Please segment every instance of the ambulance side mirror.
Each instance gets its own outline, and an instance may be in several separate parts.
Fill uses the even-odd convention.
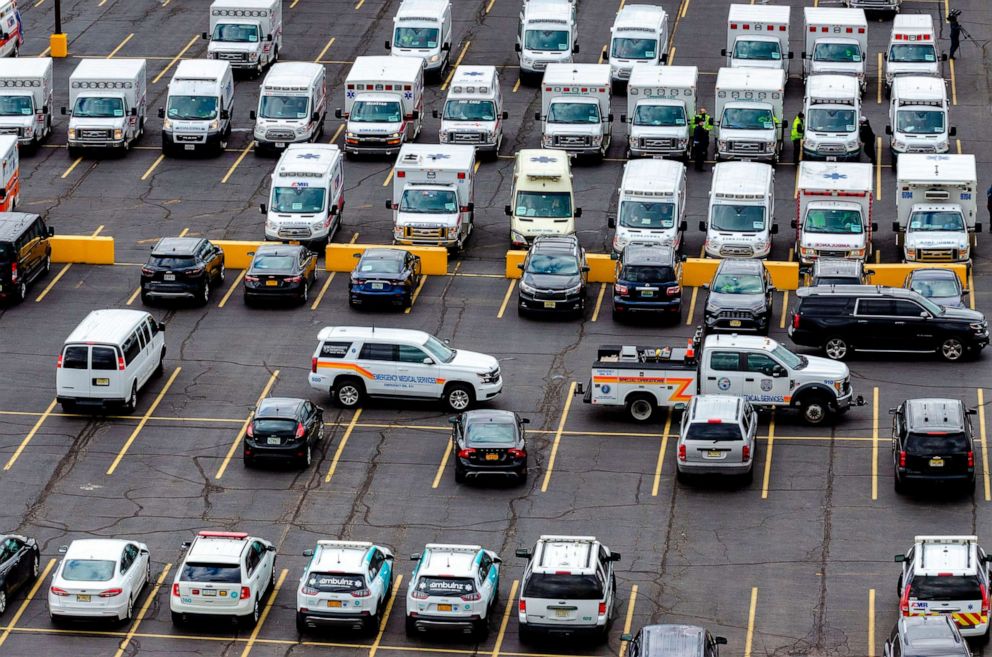
[[[607,116],[607,121],[609,122],[613,122],[614,118],[614,115],[611,113],[610,112]]]
[[[266,34],[266,39],[264,39],[268,42],[272,42],[273,41],[273,37],[272,34],[268,34],[267,36]]]
[[[773,224],[771,227],[771,231],[770,229],[771,234],[778,234],[779,230],[777,224]]]
[[[3,200],[7,198],[7,193],[6,189],[0,188],[0,200]]]
[[[44,105],[41,111],[43,115],[47,115],[51,112],[49,106],[45,105]]]
[[[789,51],[788,55],[788,59],[792,60],[793,58],[794,60],[794,52],[790,51]]]
[[[683,232],[687,230],[687,223],[686,221],[682,221],[679,225],[679,230]]]
[[[900,231],[900,225],[897,221],[892,223],[892,232],[896,232]]]
[[[204,40],[208,40],[210,39],[210,35],[206,32],[202,32],[201,34],[201,38]]]
[[[52,238],[55,234],[55,229],[52,227],[48,227],[47,230],[47,235]]]
[[[983,232],[982,231],[982,224],[978,223],[977,222],[974,228],[974,232],[979,233]]]
[[[249,112],[249,116],[250,120],[254,120],[253,121],[257,119],[257,114],[255,110],[250,110]]]
[[[433,110],[432,111],[432,117],[436,119],[439,118],[439,114],[437,110],[435,109]]]
[[[505,120],[509,118],[509,113],[505,111],[503,111],[501,115],[501,117],[504,121]]]
[[[721,49],[721,56],[727,56],[727,50],[725,49]]]
[[[339,119],[343,119],[343,114],[341,109],[339,109],[341,108],[335,109],[335,118]]]
[[[259,209],[261,214],[267,214],[268,208],[267,209],[267,204],[263,203],[259,205]]]
[[[616,228],[616,217],[612,216],[608,216],[607,218],[608,222],[608,227],[611,228]]]
[[[504,213],[507,217],[512,215],[512,210],[510,205],[505,205],[504,208]]]
[[[386,200],[384,205],[386,210],[390,210],[394,209],[394,205],[392,201],[388,200]]]
[[[230,118],[230,114],[229,110],[222,109],[220,112],[220,119],[225,120],[231,119]]]
[[[515,46],[515,51],[519,53],[520,52],[522,51],[521,46],[519,43],[516,43]]]
[[[541,114],[539,111],[534,113],[534,118],[536,121],[540,121],[541,119]]]
[[[165,117],[165,112],[164,108],[160,108],[158,111],[158,117],[162,119],[166,118]],[[63,107],[63,114],[65,113]]]
[[[451,49],[451,45],[450,43],[446,43],[442,45],[441,50],[444,51],[450,51]]]
[[[420,118],[420,114],[419,110],[413,110],[412,114],[412,118],[413,120],[417,120]]]
[[[950,137],[955,137],[957,133],[957,131],[956,126],[952,126],[949,130],[949,133],[948,133]]]
[[[134,117],[138,115],[138,111],[136,107],[132,107],[130,110],[130,116]]]
[[[601,55],[602,59],[608,59],[608,49],[605,45],[602,50]]]
[[[573,47],[572,51],[574,54],[578,54],[580,51],[580,47],[578,43],[576,43]]]
[[[660,59],[660,63],[663,64],[667,64],[669,55],[667,52],[666,52],[661,55]]]
[[[311,116],[311,121],[314,122],[319,122],[321,119],[321,114],[318,112],[313,112]]]
[[[797,223],[798,222],[794,219],[790,221],[790,227],[794,229],[795,229],[798,227]]]
[[[579,207],[575,209],[574,214],[574,218],[580,218],[582,215],[582,209],[583,208]]]
[[[390,50],[391,48],[391,44],[389,40],[387,40],[384,42],[384,46],[386,50]]]
[[[879,229],[879,225],[877,222],[873,222],[871,225],[871,230],[874,231],[878,231]]]
[[[894,556],[894,562],[896,562],[900,563],[906,561],[906,558],[904,554],[898,554]]]
[[[885,130],[885,134],[888,135],[892,135],[892,130],[891,125],[886,125]]]
[[[339,211],[339,207],[336,205],[332,205],[329,211],[329,216],[333,216],[337,215]]]
[[[944,62],[948,61],[948,57],[947,54],[942,54],[941,57],[941,61]]]
[[[699,222],[699,230],[704,232],[707,230],[706,227],[706,222],[702,220],[700,221]]]
[[[806,59],[807,57],[807,53],[806,51],[802,51],[801,53],[801,57],[802,59]]]
[[[67,115],[68,113],[68,112],[67,108],[63,106],[60,111],[61,111],[61,115]]]

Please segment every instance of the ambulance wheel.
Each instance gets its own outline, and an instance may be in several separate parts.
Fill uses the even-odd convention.
[[[71,159],[75,159],[81,156],[81,150],[77,148],[71,146],[67,148],[68,154]]]
[[[359,406],[365,393],[364,384],[359,380],[352,377],[345,377],[338,381],[333,390],[332,395],[337,404],[344,408],[355,408]]]
[[[22,280],[17,286],[15,294],[15,299],[17,303],[22,303],[26,300],[27,294],[27,286],[26,282]]]
[[[51,270],[51,254],[46,254],[45,258],[42,275],[48,275]]]
[[[467,410],[474,400],[471,388],[465,384],[461,383],[451,383],[445,390],[442,397],[446,407],[451,411],[456,412],[461,412]]]
[[[828,399],[821,393],[811,393],[802,397],[797,404],[800,410],[805,423],[813,426],[822,424],[830,417],[831,413]]]
[[[627,412],[634,421],[641,422],[648,422],[654,414],[656,409],[656,405],[654,400],[651,396],[644,394],[637,394],[628,398],[626,404]]]

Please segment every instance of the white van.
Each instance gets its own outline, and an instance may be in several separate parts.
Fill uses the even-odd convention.
[[[343,186],[343,161],[339,147],[333,144],[292,144],[284,151],[271,178],[270,203],[260,205],[260,211],[266,215],[265,239],[279,241],[304,241],[320,250],[334,235],[341,223],[341,216],[345,202]]]
[[[541,77],[549,63],[570,63],[579,51],[575,0],[526,0],[521,7],[515,47],[518,56],[521,79],[528,76]]]
[[[254,144],[256,152],[268,149],[283,149],[288,143],[317,141],[323,132],[327,108],[326,73],[323,64],[299,62],[275,63],[267,74],[261,86],[257,112],[252,110],[249,117],[256,122],[254,130]]]
[[[210,7],[209,33],[202,33],[202,38],[209,40],[207,59],[228,61],[234,68],[253,71],[256,76],[277,60],[282,44],[283,31],[282,0],[214,0]]]
[[[69,335],[57,360],[56,387],[57,400],[65,412],[72,412],[79,406],[96,407],[100,409],[113,406],[122,407],[125,412],[133,412],[137,403],[137,394],[151,378],[161,376],[166,352],[163,323],[155,321],[149,313],[136,310],[105,309],[92,311]]]
[[[900,76],[893,81],[889,112],[889,122],[884,131],[890,137],[889,146],[894,159],[904,153],[947,153],[950,147],[949,138],[956,136],[956,127],[949,127],[949,107],[945,82],[942,78],[914,76]]]
[[[858,160],[861,152],[859,121],[861,110],[860,88],[857,78],[849,75],[816,74],[807,78],[804,104],[805,132],[802,147],[804,159],[849,160]]]
[[[778,226],[774,222],[774,169],[768,164],[752,162],[721,162],[714,166],[709,202],[708,221],[700,221],[699,229],[706,233],[704,247],[706,256],[719,258],[730,257],[764,258],[769,255],[772,245],[772,235],[778,233]]]
[[[386,41],[385,46],[394,56],[417,57],[423,60],[425,75],[441,78],[449,64],[452,41],[452,13],[450,0],[403,0],[393,20],[393,30],[392,41]]]
[[[439,140],[441,144],[459,144],[474,145],[477,152],[485,152],[496,158],[503,139],[503,120],[508,118],[507,112],[503,111],[503,100],[499,84],[499,76],[495,66],[463,66],[456,67],[449,89],[443,112],[433,111],[434,118],[441,118]]]
[[[685,220],[686,206],[686,171],[683,163],[661,159],[629,160],[625,165],[619,193],[618,217],[608,217],[608,226],[616,230],[612,245],[613,252],[619,254],[630,242],[647,243],[669,246],[677,253],[681,249],[684,233],[687,228]]]
[[[925,13],[919,14],[901,14],[894,17],[889,43],[885,56],[885,84],[887,89],[892,85],[895,78],[907,75],[941,77],[940,62],[947,60],[945,55],[938,52],[936,44],[936,36],[932,15]]]
[[[572,179],[568,155],[565,151],[546,149],[523,149],[517,152],[513,175],[512,202],[503,209],[510,218],[510,241],[512,246],[526,249],[536,236],[543,235],[570,235],[575,233],[575,219],[581,216],[583,210],[574,207]]]
[[[231,134],[235,92],[232,69],[229,62],[214,60],[184,60],[179,63],[168,88],[166,107],[159,110],[159,117],[163,119],[162,134],[162,154],[169,155],[179,151],[194,151],[211,150],[218,154],[225,152]]]
[[[0,59],[0,134],[16,135],[21,146],[36,145],[50,134],[52,129],[53,95],[53,68],[52,57],[42,58],[8,58]]]
[[[620,90],[620,86],[629,79],[633,65],[637,63],[659,65],[667,62],[669,34],[667,14],[660,5],[627,4],[618,12],[611,30],[611,41],[608,52],[604,50],[603,61],[608,61],[615,93]]]

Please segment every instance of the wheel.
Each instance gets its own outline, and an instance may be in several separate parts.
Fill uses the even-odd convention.
[[[460,383],[456,383],[450,385],[445,391],[443,397],[444,402],[449,410],[457,413],[467,410],[473,401],[473,394],[471,388],[465,384]]]
[[[297,611],[296,616],[296,627],[297,631],[301,634],[305,633],[307,629],[304,615]]]
[[[254,467],[254,458],[247,455],[243,455],[243,465],[246,469],[250,469]]]
[[[489,628],[488,615],[486,618],[480,619],[475,622],[475,626],[473,632],[474,638],[478,641],[483,641],[487,639],[489,634]]]
[[[302,292],[299,300],[301,304],[306,304],[308,300],[309,283],[304,282]]]
[[[6,611],[7,601],[6,592],[0,589],[0,616]]]
[[[518,639],[521,644],[528,644],[533,642],[533,634],[530,629],[526,624],[520,624],[518,627]]]
[[[271,594],[275,590],[276,580],[275,574],[276,570],[275,565],[275,560],[273,560],[272,568],[270,570],[270,576],[265,595]]]
[[[363,630],[369,635],[376,636],[379,630],[381,620],[380,617],[379,611],[377,608],[376,613],[366,619]]]
[[[37,579],[39,575],[40,571],[40,561],[39,556],[36,551],[33,557],[32,568],[32,579]]]
[[[655,409],[655,402],[651,397],[642,394],[629,397],[627,403],[627,411],[631,418],[638,422],[647,422],[654,415]]]
[[[26,300],[27,294],[27,286],[26,282],[22,280],[17,286],[17,290],[15,294],[15,298],[17,303],[22,303]]]
[[[81,156],[81,150],[77,148],[69,146],[67,149],[68,154],[71,159],[75,159]]]
[[[405,632],[407,637],[415,637],[418,633],[415,622],[410,617],[406,617],[405,622]]]
[[[896,475],[894,478],[894,491],[898,494],[905,494],[907,491],[907,487],[905,483]],[[901,579],[899,584],[898,592],[901,596]]]
[[[159,378],[163,375],[164,371],[164,367],[165,349],[163,349],[160,355],[160,359],[158,364],[152,375],[153,378]]]
[[[172,611],[171,616],[172,624],[176,627],[183,627],[185,624],[185,617],[180,613]],[[53,622],[55,622],[55,616],[52,617]]]
[[[526,483],[528,478],[528,469],[526,465],[525,465],[517,472],[518,484],[522,485]]]
[[[47,254],[44,261],[43,270],[43,275],[48,275],[51,270],[51,255]]]
[[[949,362],[956,362],[962,359],[966,352],[966,348],[960,339],[953,337],[944,340],[940,346],[939,352],[943,359]]]
[[[126,623],[130,622],[133,616],[133,600],[129,595],[126,609],[125,614],[120,620],[121,622]]]
[[[990,637],[990,628],[986,628],[986,632],[976,638],[974,644],[980,646],[984,646],[988,644]]]
[[[59,403],[64,413],[75,413],[77,409],[75,402],[68,401],[64,401]]]
[[[224,283],[226,278],[226,268],[223,263],[220,267],[219,272],[217,276],[217,281],[220,283]]]
[[[684,471],[677,469],[676,476],[677,481],[684,484],[689,481],[689,474]]]
[[[252,612],[241,619],[243,624],[246,628],[251,629],[257,625],[260,615],[260,603],[258,598],[256,598],[253,607]]]
[[[849,355],[849,346],[845,340],[837,336],[835,336],[826,340],[823,346],[823,350],[827,357],[834,360],[843,360]]]
[[[209,282],[205,282],[201,291],[200,297],[198,300],[199,306],[205,306],[209,304],[210,298],[210,286]]]
[[[305,456],[301,460],[301,467],[307,468],[311,465],[312,461],[312,447],[308,442],[305,452]]]
[[[803,398],[799,401],[799,405],[802,415],[803,420],[809,425],[819,425],[825,422],[829,417],[831,413],[829,406],[829,402],[825,396],[821,395],[813,395]]]
[[[741,481],[742,485],[748,486],[753,483],[754,473],[754,468],[752,464],[752,467],[741,477]]]
[[[135,411],[137,403],[136,396],[137,396],[136,383],[132,385],[131,392],[129,398],[125,401],[123,409],[125,413],[132,413]]]
[[[358,379],[348,377],[341,380],[335,387],[333,392],[333,396],[338,405],[344,408],[355,408],[360,404],[365,393],[364,386]]]
[[[456,483],[464,483],[466,479],[466,471],[456,464],[454,472],[454,478]]]

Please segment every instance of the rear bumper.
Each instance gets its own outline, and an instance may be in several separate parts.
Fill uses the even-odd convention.
[[[907,483],[950,483],[948,484],[971,482],[975,481],[975,472],[959,472],[951,473],[934,473],[912,472],[897,472],[897,475],[900,480]]]
[[[271,288],[263,286],[256,288],[244,287],[244,297],[247,299],[287,299],[299,297],[302,293],[302,283],[295,284],[291,287],[282,287],[282,286]]]
[[[463,459],[458,458],[458,466],[464,473],[466,478],[484,478],[488,477],[519,478],[526,472],[527,465],[525,461],[519,461],[509,464],[504,464],[489,466],[471,463]]]
[[[309,609],[305,611],[297,611],[304,625],[312,629],[323,628],[345,628],[359,630],[364,628],[370,616],[353,613],[338,613],[320,612]]]
[[[63,618],[84,618],[88,619],[111,618],[121,618],[126,614],[127,596],[122,594],[120,603],[114,606],[104,606],[96,607],[81,603],[68,603],[58,596],[49,595],[49,610],[52,615]]]
[[[121,407],[126,403],[126,399],[112,399],[66,396],[57,396],[57,401],[60,405],[66,403],[89,409],[96,410],[116,409]]]
[[[674,313],[679,313],[681,310],[681,299],[661,301],[634,301],[618,296],[613,296],[613,306],[615,311],[635,313],[635,312],[650,313],[661,313],[665,314]]]
[[[423,632],[431,632],[435,631],[467,634],[471,634],[475,631],[476,625],[480,622],[478,619],[463,617],[455,617],[451,618],[419,615],[415,617],[409,616],[407,617],[418,631]]]
[[[605,624],[554,624],[527,622],[519,622],[520,630],[563,638],[582,637],[591,637],[600,634],[604,631]]]
[[[747,474],[753,468],[753,459],[746,463],[734,463],[720,462],[720,464],[714,463],[682,461],[677,463],[678,471],[686,474],[738,476]]]
[[[175,284],[153,283],[143,283],[141,289],[143,296],[159,298],[185,298],[198,297],[202,291],[202,284]]]
[[[251,453],[246,455],[253,459],[280,461],[294,460],[304,457],[307,445],[305,441],[289,445],[270,446],[251,444],[246,441],[243,445],[244,451]]]
[[[362,305],[366,304],[373,305],[379,304],[383,305],[388,304],[402,305],[412,293],[406,290],[374,291],[369,291],[365,290],[359,291],[352,290],[349,294],[351,303],[357,305]]]

